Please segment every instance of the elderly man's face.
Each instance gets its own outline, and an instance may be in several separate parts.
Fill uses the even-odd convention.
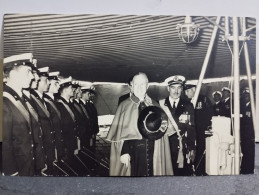
[[[191,99],[194,97],[195,92],[196,88],[195,87],[191,87],[193,88],[187,89],[186,88],[185,93],[188,98]]]
[[[134,76],[132,83],[132,90],[135,96],[139,98],[140,99],[144,99],[145,96],[148,88],[148,83],[147,78],[143,75],[139,75],[135,77]]]
[[[181,84],[175,84],[170,86],[169,85],[168,89],[170,97],[174,99],[178,99],[181,95],[183,88]]]

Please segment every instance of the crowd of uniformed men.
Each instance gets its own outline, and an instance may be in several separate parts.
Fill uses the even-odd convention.
[[[49,72],[48,67],[42,68],[36,68],[36,61],[32,59],[31,54],[23,55],[12,56],[4,59],[4,75],[6,79],[3,92],[3,143],[2,147],[3,163],[3,174],[27,176],[39,175],[71,175],[78,176],[91,175],[92,161],[89,165],[82,152],[87,150],[94,154],[96,138],[99,129],[98,124],[97,111],[92,101],[96,92],[90,87],[81,87],[77,82],[72,82],[72,78],[59,79],[59,72]],[[216,104],[212,105],[208,97],[200,95],[195,108],[191,102],[196,89],[196,85],[186,85],[184,77],[178,75],[167,79],[169,95],[166,99],[159,101],[161,107],[168,109],[180,131],[169,135],[170,155],[174,175],[205,175],[205,131],[210,125],[212,116],[220,116],[231,117],[231,105],[230,100],[231,90],[225,87],[220,91],[215,91],[212,95]],[[245,89],[242,94],[241,101],[241,143],[241,147],[243,154],[243,160],[241,166],[241,173],[254,173],[254,130],[252,121],[249,90]],[[119,117],[112,122],[117,126],[108,134],[108,140],[121,139],[113,136],[124,131],[117,128],[121,118],[128,119],[123,109],[133,102],[128,117],[131,118],[135,105],[141,105],[145,107],[136,109],[142,110],[148,105],[158,104],[146,95],[147,86],[143,88],[143,78],[134,78],[134,82],[130,86],[130,92],[122,102],[118,109],[122,109]],[[125,144],[119,148],[119,156],[123,155],[125,150]],[[179,152],[180,148],[184,154],[179,167]],[[140,167],[135,176],[146,176],[141,173],[144,169]],[[181,147],[179,138],[185,142]],[[148,81],[144,74],[144,85]],[[111,155],[111,164],[115,157]],[[151,139],[153,151],[155,146]],[[143,145],[140,141],[136,147]],[[115,162],[112,166],[118,169]],[[127,145],[128,151],[132,145]],[[138,84],[142,84],[138,90]],[[151,175],[155,174],[151,170]],[[187,118],[183,119],[184,114]]]
[[[95,92],[93,86],[82,87],[70,77],[63,79],[59,79],[59,72],[49,72],[49,67],[39,68],[36,67],[37,60],[32,60],[32,54],[24,54],[9,57],[4,59],[4,74],[5,80],[3,90],[3,141],[2,145],[3,167],[3,175],[38,176],[82,176],[93,175],[95,163],[87,161],[87,156],[82,154],[82,151],[86,151],[94,157],[95,143],[96,135],[99,130],[98,124],[97,111],[93,103]]]

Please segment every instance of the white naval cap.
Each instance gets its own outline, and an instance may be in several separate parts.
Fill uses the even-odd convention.
[[[169,86],[176,84],[182,84],[183,85],[185,81],[185,77],[180,75],[175,75],[170,77],[169,76],[166,80],[165,78],[165,81],[168,85]]]
[[[59,80],[58,75],[59,77],[60,72],[58,71],[54,72],[50,72],[48,78],[50,80]]]
[[[232,92],[230,91],[232,90],[227,87],[223,87],[221,91],[224,92],[222,91],[227,91]]]
[[[222,93],[219,91],[214,91],[212,94],[212,96],[213,98],[215,94],[221,95],[219,96],[222,97]]]
[[[72,85],[72,78],[70,75],[69,77],[64,79],[60,79],[60,83],[59,83],[61,88],[62,88]]]
[[[39,68],[38,71],[39,76],[43,76],[48,77],[49,75],[49,67],[42,67],[44,68]]]
[[[80,82],[78,81],[73,81],[72,83],[72,87],[75,88],[81,87]]]
[[[94,92],[95,90],[95,89],[94,85],[89,85],[87,86],[82,86],[81,89],[83,93],[88,92],[92,93],[96,93]]]
[[[33,61],[33,57],[32,53],[25,53],[23,54],[15,55],[8,57],[4,58],[4,63],[7,63],[19,61],[27,61],[31,62]]]
[[[15,55],[8,57],[4,58],[3,63],[4,61],[4,72],[8,72],[12,70],[15,66],[28,66],[32,68],[34,68],[34,66],[32,62],[33,62],[33,57],[32,53],[25,53],[23,54]]]

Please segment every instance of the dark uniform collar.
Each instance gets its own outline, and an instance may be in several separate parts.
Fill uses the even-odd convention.
[[[47,94],[45,92],[43,95],[43,98],[45,98],[51,101],[54,101],[54,99]]]
[[[43,99],[43,94],[37,90],[35,90],[35,91],[40,99]]]
[[[80,103],[84,104],[85,106],[86,103],[87,102],[82,99],[80,99]]]
[[[223,100],[223,102],[227,102],[230,98],[231,97],[227,97],[227,98]]]
[[[185,102],[183,98],[179,97],[179,99],[178,103],[176,107],[177,108],[181,107],[184,102]],[[172,107],[172,106],[169,100],[169,95],[165,100],[165,101],[164,105],[168,107]]]
[[[169,95],[165,100],[164,105],[169,107],[170,106],[171,106],[169,99]]]
[[[23,93],[21,98],[20,96],[19,96],[17,92],[7,85],[4,85],[3,90],[3,91],[8,93],[13,96],[16,101],[20,101],[26,109],[28,109],[26,105],[27,97],[26,99]]]
[[[61,100],[65,103],[69,105],[70,101],[68,101],[62,96],[60,96],[60,100]]]
[[[80,100],[78,99],[74,99],[74,101],[72,101],[76,104],[79,104],[80,102]]]
[[[37,98],[39,99],[40,98],[37,92],[33,89],[30,91],[32,95],[33,95]]]
[[[30,99],[31,98],[30,95],[31,95],[30,90],[24,89],[23,91],[23,95],[26,99]]]
[[[21,98],[16,91],[7,85],[4,85],[3,90],[4,92],[8,92],[10,94],[14,97],[16,101],[21,100],[19,101],[24,101],[22,100],[22,96]]]

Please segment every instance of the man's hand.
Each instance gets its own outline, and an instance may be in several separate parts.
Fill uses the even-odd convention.
[[[125,164],[126,167],[128,167],[130,162],[130,155],[128,154],[123,154],[120,158],[121,163]]]
[[[74,149],[74,155],[77,155],[79,151],[77,148],[75,151]]]
[[[196,151],[195,150],[191,150],[190,153],[190,158],[191,162],[194,162],[196,155]]]

